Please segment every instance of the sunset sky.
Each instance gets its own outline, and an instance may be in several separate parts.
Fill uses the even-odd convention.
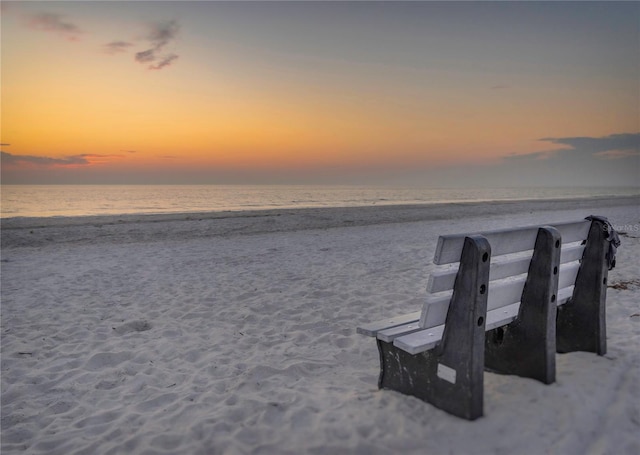
[[[428,186],[596,185],[638,186],[640,171],[640,2],[627,2],[19,2],[3,1],[1,25],[2,127],[2,183],[407,183]]]

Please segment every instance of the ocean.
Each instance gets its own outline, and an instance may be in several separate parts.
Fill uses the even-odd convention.
[[[404,204],[424,204],[479,201],[533,200],[636,195],[640,193],[639,188],[548,188],[445,189],[360,186],[309,186],[265,185],[259,186],[231,185],[1,185],[0,190],[0,217],[57,217],[103,215],[174,213],[322,207],[343,207]]]

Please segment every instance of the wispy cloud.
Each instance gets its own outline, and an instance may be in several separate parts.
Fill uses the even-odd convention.
[[[600,137],[578,137],[556,138],[544,138],[540,140],[560,145],[568,146],[570,148],[558,150],[560,152],[563,150],[574,151],[582,154],[591,155],[603,159],[621,158],[631,156],[640,155],[640,133],[623,133]]]
[[[172,64],[172,62],[179,58],[179,56],[175,54],[171,54],[166,56],[160,60],[157,64],[149,66],[149,69],[154,70],[159,70],[163,68]]]
[[[54,33],[62,36],[71,41],[76,41],[83,32],[81,28],[75,24],[64,19],[61,15],[50,13],[37,13],[27,17],[27,22],[30,27],[34,29]]]
[[[469,186],[473,185],[491,187],[501,186],[506,187],[552,187],[637,186],[640,167],[640,133],[623,133],[597,137],[548,137],[540,140],[540,145],[537,151],[506,156],[499,161],[484,165],[472,164],[438,168],[420,175],[423,180],[426,176],[434,185],[453,186]]]
[[[550,150],[540,151],[525,154],[511,155],[504,158],[512,161],[517,160],[521,161],[530,160],[534,161],[545,160],[561,160],[566,161],[579,159],[582,160],[603,160],[622,159],[632,157],[640,157],[640,133],[623,133],[600,137],[576,137],[554,138],[551,137],[539,139],[539,141],[546,142],[565,147]]]
[[[1,156],[2,165],[30,165],[50,167],[85,166],[103,163],[116,159],[122,158],[122,155],[81,154],[62,158],[55,158],[43,156],[25,155],[16,155],[2,151]]]
[[[171,21],[159,22],[151,25],[151,29],[148,38],[155,49],[160,49],[166,45],[175,38],[179,30],[179,26],[176,20],[169,20]]]
[[[104,45],[104,49],[107,53],[114,54],[125,52],[134,45],[128,41],[118,41],[113,41]]]
[[[156,58],[154,50],[150,49],[149,50],[137,52],[135,56],[135,60],[139,63],[145,63],[154,61]]]
[[[638,150],[634,150],[628,149],[630,150],[611,150],[600,152],[595,153],[594,156],[601,158],[608,159],[621,159],[634,156],[640,156],[640,152]]]
[[[144,64],[149,64],[147,68],[153,70],[158,70],[170,65],[179,57],[176,53],[166,52],[167,47],[175,40],[180,28],[176,20],[150,24],[150,30],[145,39],[147,41],[149,48],[142,51],[136,52],[134,59],[139,63]]]
[[[149,23],[148,30],[141,40],[132,41],[117,39],[107,43],[102,46],[103,51],[110,55],[124,53],[137,46],[146,47],[134,53],[134,61],[147,66],[148,70],[160,70],[173,64],[179,57],[171,48],[181,28],[175,19],[166,21]],[[79,26],[58,14],[42,12],[26,16],[26,24],[31,28],[57,34],[71,41],[77,41],[84,30]]]
[[[502,84],[498,84],[500,85],[495,85],[491,87],[489,87],[493,90],[501,90],[510,88],[510,86],[508,85]]]
[[[577,186],[606,185],[616,186],[637,185],[640,166],[640,133],[624,133],[598,137],[551,137],[540,140],[553,144],[556,148],[529,153],[505,157],[499,165],[495,167],[496,179],[500,178],[508,184],[539,186],[577,185]]]
[[[511,160],[522,160],[520,161],[529,160],[535,160],[537,161],[550,159],[560,151],[557,150],[551,150],[547,151],[541,151],[533,152],[525,154],[513,154],[504,158]]]

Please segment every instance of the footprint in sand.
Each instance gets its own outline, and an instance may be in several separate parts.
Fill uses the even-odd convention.
[[[113,327],[113,329],[117,334],[121,335],[132,332],[141,332],[149,330],[153,327],[151,324],[145,320],[135,320],[137,321],[132,321],[124,324],[118,327]]]

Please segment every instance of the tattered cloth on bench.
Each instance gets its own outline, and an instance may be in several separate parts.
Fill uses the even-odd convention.
[[[608,252],[606,256],[608,268],[610,270],[614,268],[616,264],[616,257],[617,249],[621,243],[619,236],[617,232],[607,218],[602,216],[595,216],[593,215],[586,218],[587,220],[594,221],[601,221],[604,225],[605,231],[607,235],[607,239],[609,240],[609,248]]]

